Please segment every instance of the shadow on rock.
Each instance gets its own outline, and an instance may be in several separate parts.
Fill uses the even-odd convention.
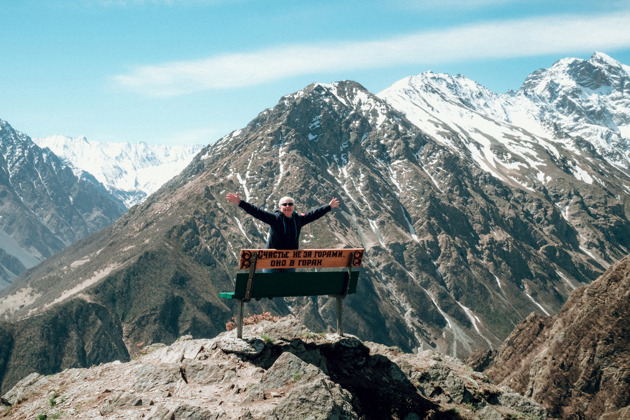
[[[395,363],[381,355],[371,355],[368,347],[354,337],[342,337],[335,341],[294,338],[289,340],[267,341],[256,339],[249,340],[250,346],[261,351],[237,352],[241,359],[266,370],[265,378],[259,386],[252,390],[252,398],[260,398],[273,389],[280,389],[282,384],[287,384],[286,378],[278,378],[277,373],[314,384],[325,379],[338,386],[343,400],[343,395],[347,394],[354,413],[363,419],[399,418],[404,419],[424,418],[459,419],[459,415],[452,411],[441,412],[438,404],[424,397]],[[302,395],[315,394],[317,389],[302,390]],[[287,358],[287,353],[294,356]]]

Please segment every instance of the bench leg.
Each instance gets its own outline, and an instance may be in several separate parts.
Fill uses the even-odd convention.
[[[339,337],[344,335],[343,330],[343,299],[340,297],[336,297],[337,311],[337,327]]]
[[[237,338],[242,339],[243,321],[243,310],[244,304],[243,300],[238,299],[238,303],[237,324]]]

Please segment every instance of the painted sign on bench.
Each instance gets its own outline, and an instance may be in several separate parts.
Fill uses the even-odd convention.
[[[291,250],[259,249],[241,249],[239,269],[250,269],[255,253],[257,253],[256,264],[256,269],[273,268],[318,268],[361,267],[364,249],[313,249]]]

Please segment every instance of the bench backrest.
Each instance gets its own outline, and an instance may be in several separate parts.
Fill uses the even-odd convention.
[[[291,250],[255,249],[245,249],[241,250],[239,269],[244,269],[248,270],[252,268],[252,264],[255,264],[255,269],[276,268],[293,268],[297,269],[306,268],[359,268],[362,263],[364,249],[358,248],[350,249],[313,249]]]

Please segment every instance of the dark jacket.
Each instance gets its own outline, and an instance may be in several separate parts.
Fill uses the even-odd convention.
[[[294,211],[292,217],[287,217],[278,210],[270,212],[261,209],[241,199],[239,206],[249,214],[270,226],[269,233],[265,249],[299,249],[299,236],[302,227],[307,224],[318,219],[331,210],[330,204],[322,206],[303,214],[300,214]]]

